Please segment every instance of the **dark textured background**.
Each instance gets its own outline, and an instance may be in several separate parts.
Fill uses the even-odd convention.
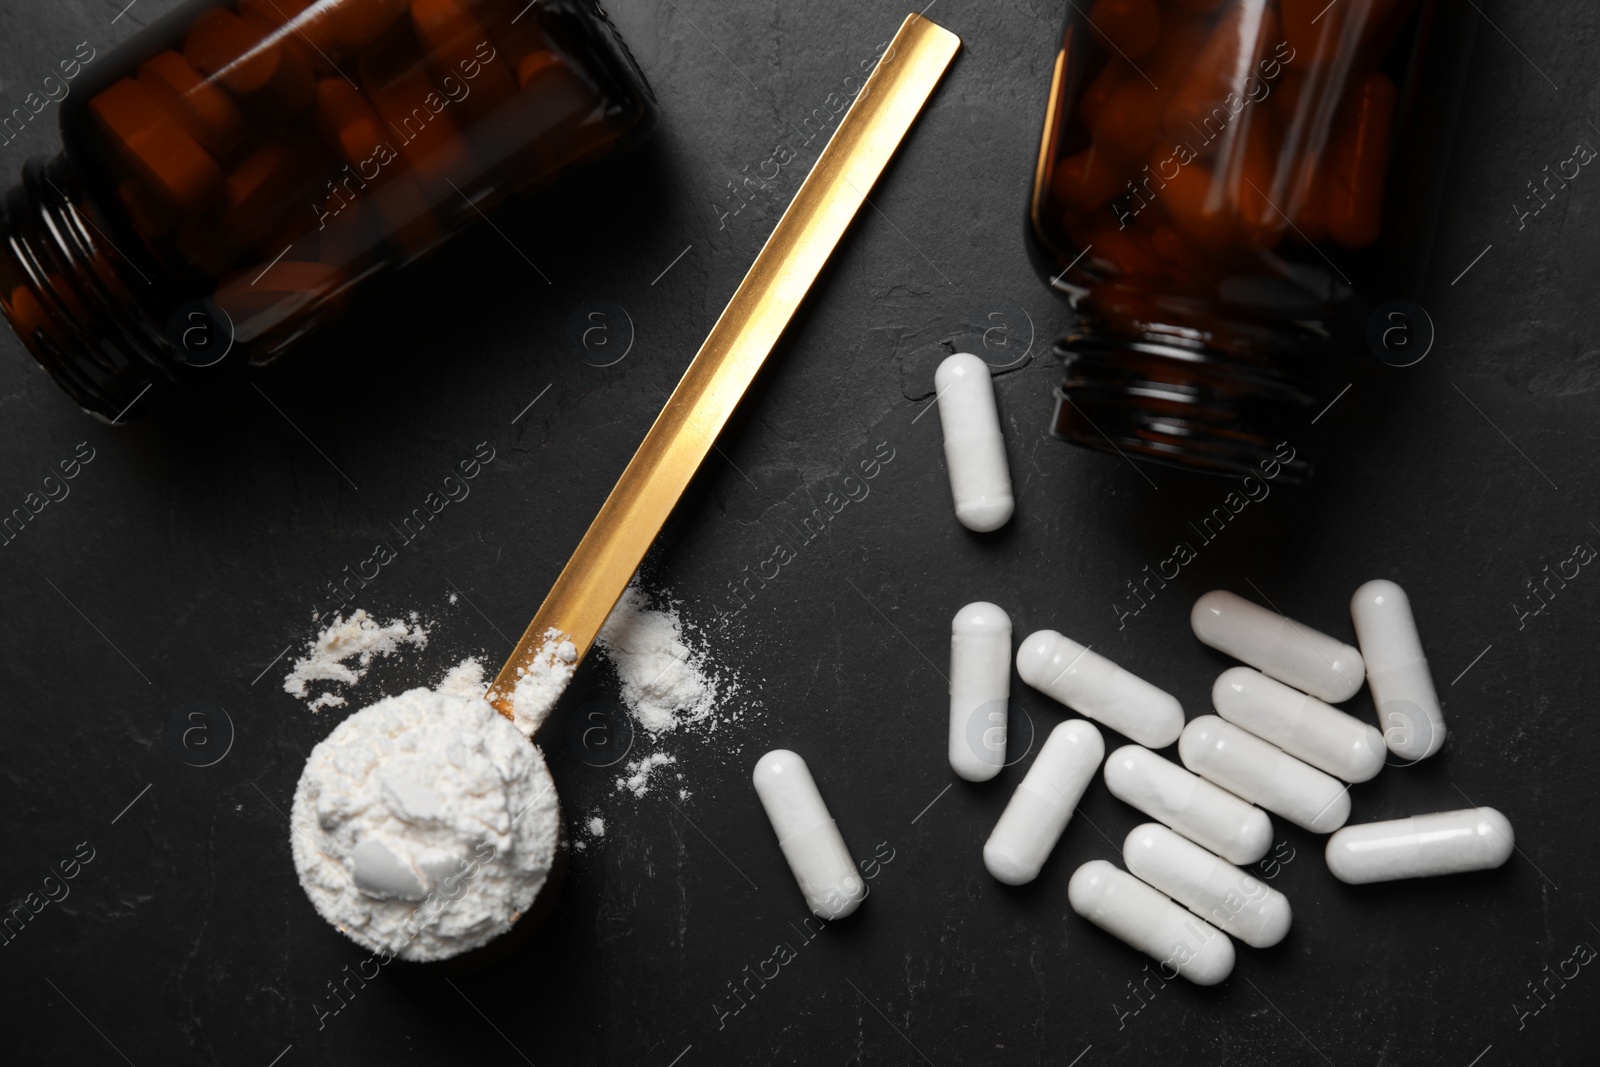
[[[0,340],[0,510],[10,510],[84,440],[96,458],[1,556],[0,904],[19,901],[86,840],[93,862],[0,953],[0,1016],[8,1060],[26,1064],[705,1063],[1590,1063],[1600,1030],[1600,975],[1586,967],[1543,1003],[1528,991],[1584,942],[1598,946],[1595,625],[1600,575],[1588,566],[1537,615],[1518,618],[1524,583],[1600,537],[1594,448],[1600,369],[1596,181],[1586,173],[1520,232],[1512,205],[1543,168],[1596,141],[1595,7],[1478,2],[1484,14],[1439,251],[1443,281],[1428,301],[1439,342],[1306,492],[1275,486],[1122,630],[1112,606],[1126,581],[1165,557],[1227,487],[1072,449],[1043,436],[1055,372],[1043,358],[996,380],[1019,511],[1001,534],[973,538],[952,520],[936,417],[920,419],[937,342],[998,322],[996,361],[1044,344],[1068,319],[1026,264],[1020,225],[1061,6],[942,0],[929,13],[966,42],[952,71],[646,565],[652,587],[671,589],[744,685],[745,720],[707,737],[666,739],[692,798],[626,798],[555,736],[547,745],[569,817],[600,810],[610,830],[576,860],[558,912],[533,949],[500,970],[445,980],[391,968],[318,1029],[326,983],[366,956],[318,919],[294,881],[284,816],[307,750],[336,724],[279,692],[285,647],[306,641],[322,584],[356,562],[483,440],[497,458],[361,598],[384,617],[416,609],[437,623],[429,650],[375,670],[353,703],[436,677],[467,652],[498,662],[534,609],[813,159],[815,147],[724,226],[714,205],[895,30],[905,5],[622,0],[612,13],[661,96],[666,119],[655,143],[556,217],[512,212],[501,228],[553,284],[487,228],[409,273],[262,386],[219,407],[110,429],[79,414],[6,333]],[[1134,1014],[1144,959],[1070,914],[1064,886],[1078,863],[1112,857],[1139,817],[1095,783],[1040,880],[1019,892],[986,875],[979,851],[1023,766],[982,787],[954,781],[944,757],[948,618],[969,599],[997,600],[1023,633],[1055,626],[1177,694],[1198,715],[1223,661],[1188,634],[1191,600],[1213,585],[1261,593],[1293,615],[1348,639],[1348,594],[1379,574],[1409,588],[1454,733],[1441,755],[1354,789],[1356,821],[1491,803],[1516,825],[1520,854],[1490,874],[1359,889],[1332,880],[1315,839],[1277,820],[1280,864],[1265,871],[1294,903],[1296,928],[1272,951],[1242,949],[1234,977],[1216,990],[1170,982]],[[891,855],[858,916],[798,945],[803,906],[747,780],[756,756],[781,745],[806,755],[856,856]],[[0,1],[0,103],[9,111],[84,39],[107,52],[172,3],[116,0]],[[870,490],[731,622],[716,622],[728,584],[771,553],[774,535],[881,441],[895,453]],[[638,336],[623,362],[595,368],[567,338],[572,316],[597,299],[624,308]],[[799,955],[737,1015],[726,987],[783,940]],[[1016,683],[1015,738],[1060,721],[1062,710]],[[5,172],[58,143],[50,114],[0,153]],[[211,749],[174,743],[187,701],[205,701]],[[606,670],[588,665],[577,698],[606,700]],[[1345,418],[1372,407],[1353,392]]]

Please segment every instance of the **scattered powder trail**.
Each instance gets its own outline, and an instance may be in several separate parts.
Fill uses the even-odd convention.
[[[593,814],[582,821],[577,828],[571,847],[578,852],[585,852],[591,842],[595,842],[605,836],[606,826],[604,818],[597,814]]]
[[[305,701],[314,682],[348,686],[357,683],[365,676],[375,658],[394,655],[407,645],[425,649],[429,632],[414,611],[407,620],[394,620],[384,625],[362,609],[356,609],[347,620],[340,614],[309,642],[306,654],[296,659],[283,683],[284,692]],[[330,691],[323,691],[306,702],[313,713],[325,707],[346,705],[346,696]]]
[[[616,789],[620,791],[625,789],[632,793],[635,798],[643,798],[650,790],[652,777],[659,768],[677,763],[676,757],[666,753],[657,752],[636,761],[629,762],[626,766],[626,775],[615,780]]]

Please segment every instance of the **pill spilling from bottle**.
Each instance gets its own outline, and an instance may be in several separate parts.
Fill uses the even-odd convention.
[[[963,526],[975,532],[992,532],[1008,522],[1015,508],[1004,443],[989,366],[979,357],[969,353],[956,353],[945,359],[935,373],[936,402],[942,427],[945,457],[957,518]]]

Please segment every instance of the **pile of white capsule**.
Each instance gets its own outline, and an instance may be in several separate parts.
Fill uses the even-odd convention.
[[[984,865],[997,880],[1016,886],[1036,879],[1101,764],[1111,794],[1156,821],[1135,827],[1123,844],[1124,870],[1103,859],[1081,865],[1068,884],[1073,911],[1198,985],[1226,980],[1236,961],[1231,937],[1260,949],[1277,944],[1288,934],[1292,910],[1286,897],[1241,868],[1263,859],[1273,840],[1269,811],[1312,833],[1331,834],[1324,854],[1333,876],[1351,885],[1500,867],[1515,849],[1511,823],[1492,807],[1471,808],[1349,826],[1349,785],[1375,778],[1391,755],[1412,763],[1438,753],[1447,738],[1445,724],[1407,596],[1392,580],[1362,584],[1350,602],[1359,649],[1227,591],[1206,592],[1191,609],[1191,626],[1198,640],[1247,664],[1224,671],[1212,687],[1213,714],[1187,721],[1178,699],[1052,629],[1032,633],[1015,652],[1016,671],[1023,681],[1083,716],[1054,727],[983,846]],[[953,771],[970,782],[990,781],[1005,766],[1013,628],[1007,612],[991,602],[963,606],[952,621],[948,756]],[[808,905],[822,919],[838,919],[856,910],[867,889],[802,757],[785,749],[764,754],[754,770],[755,788]],[[994,531],[1011,519],[1014,503],[989,368],[978,356],[962,353],[943,361],[934,378],[956,517],[974,532]],[[1353,697],[1368,684],[1384,731],[1332,706]],[[1097,722],[1134,742],[1107,754]],[[1176,742],[1181,765],[1154,752]]]
[[[1156,821],[1135,827],[1122,846],[1126,871],[1102,859],[1086,863],[1072,875],[1067,895],[1074,911],[1198,985],[1217,984],[1230,974],[1236,958],[1230,936],[1259,949],[1276,944],[1288,933],[1292,910],[1285,896],[1241,868],[1264,857],[1273,839],[1269,811],[1312,833],[1330,834],[1325,857],[1335,878],[1354,884],[1486,869],[1504,864],[1513,850],[1513,828],[1493,808],[1473,808],[1349,826],[1349,785],[1373,779],[1391,755],[1412,762],[1438,753],[1446,738],[1444,721],[1405,592],[1393,582],[1378,579],[1358,588],[1350,607],[1361,650],[1227,591],[1208,592],[1195,603],[1190,622],[1199,640],[1248,664],[1224,671],[1212,688],[1213,714],[1187,721],[1178,699],[1052,629],[1033,633],[1016,650],[1016,669],[1023,681],[1085,717],[1062,722],[1051,731],[983,848],[984,865],[999,881],[1018,885],[1036,878],[1104,759],[1105,784],[1113,795]],[[1005,763],[1012,623],[999,606],[980,601],[961,608],[952,622],[948,753],[954,772],[972,782],[992,779]],[[1354,697],[1364,682],[1371,687],[1384,732],[1331,705]],[[1098,723],[1134,741],[1106,755]],[[1176,742],[1181,766],[1153,752]]]

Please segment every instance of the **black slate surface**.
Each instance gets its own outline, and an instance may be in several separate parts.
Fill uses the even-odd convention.
[[[628,1063],[1481,1064],[1594,1062],[1600,980],[1584,962],[1597,944],[1594,618],[1600,579],[1587,565],[1535,614],[1525,586],[1600,537],[1593,449],[1600,374],[1596,180],[1583,175],[1520,229],[1515,207],[1544,167],[1597,140],[1594,6],[1486,3],[1439,250],[1445,281],[1427,303],[1439,341],[1307,491],[1275,487],[1206,543],[1189,526],[1223,501],[1225,485],[1071,449],[1042,435],[1056,372],[1038,353],[1069,317],[1027,266],[1020,225],[1060,6],[940,1],[928,14],[962,36],[964,52],[645,566],[651,587],[670,590],[744,686],[745,720],[705,737],[634,738],[633,753],[673,752],[689,799],[658,790],[635,801],[554,732],[547,746],[569,819],[600,811],[608,833],[577,856],[554,921],[514,964],[450,980],[390,968],[332,1014],[328,985],[366,956],[317,918],[293,879],[284,815],[305,756],[341,713],[313,715],[280,691],[285,649],[308,639],[328,581],[356,563],[483,441],[495,460],[361,595],[360,606],[386,617],[417,609],[436,626],[427,652],[375,668],[352,703],[432,680],[469,652],[497,662],[530,615],[811,162],[815,145],[734,216],[729,191],[895,31],[902,6],[622,0],[612,12],[661,96],[666,118],[656,142],[558,213],[520,212],[462,239],[318,342],[297,365],[220,405],[108,429],[77,412],[5,333],[0,344],[0,509],[10,510],[75,452],[94,458],[1,555],[1,902],[11,908],[77,855],[77,878],[0,948],[0,1006],[7,1060],[19,1063]],[[1490,874],[1356,889],[1331,879],[1315,838],[1277,821],[1277,860],[1259,871],[1293,899],[1296,927],[1278,948],[1241,952],[1233,978],[1214,990],[1150,982],[1145,959],[1070,914],[1064,887],[1078,863],[1112,857],[1139,817],[1095,783],[1039,881],[1012,891],[984,873],[979,849],[1027,761],[980,787],[954,780],[944,758],[948,618],[969,599],[999,601],[1022,633],[1058,627],[1178,695],[1198,715],[1223,661],[1189,636],[1187,607],[1206,588],[1227,586],[1348,639],[1348,594],[1380,574],[1409,588],[1454,733],[1440,756],[1353,789],[1356,821],[1486,803],[1516,825],[1519,854]],[[1033,362],[996,380],[1020,506],[1002,533],[971,537],[951,517],[936,417],[922,418],[938,343],[1004,322],[996,363],[1033,344]],[[860,914],[802,940],[804,907],[747,781],[755,758],[781,745],[806,755],[855,854],[883,859]],[[101,55],[173,5],[168,0],[0,2],[0,106],[10,110],[84,40]],[[727,594],[846,472],[881,445],[893,454],[878,478],[732,619]],[[635,343],[613,366],[570,342],[571,325],[598,300],[625,311]],[[1126,586],[1185,539],[1198,556],[1137,615],[1118,620]],[[1015,742],[1062,719],[1062,709],[1016,683]],[[57,142],[49,112],[0,153],[5,173]],[[782,945],[795,957],[742,1002],[730,993]],[[570,704],[611,699],[606,669],[587,664]]]

